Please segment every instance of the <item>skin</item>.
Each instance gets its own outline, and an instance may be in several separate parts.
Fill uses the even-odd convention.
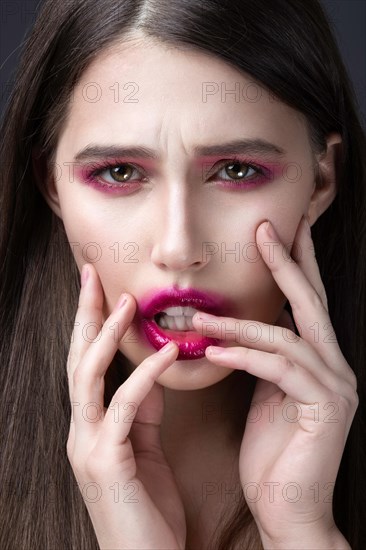
[[[156,43],[140,41],[129,47],[122,43],[99,55],[87,69],[75,89],[67,120],[59,139],[56,156],[61,176],[50,180],[45,198],[52,209],[63,221],[73,252],[79,271],[85,263],[89,268],[90,299],[94,307],[84,319],[86,324],[95,308],[100,312],[94,317],[104,324],[123,291],[128,293],[122,314],[124,337],[115,347],[127,358],[130,373],[156,350],[134,332],[135,305],[148,290],[177,284],[217,292],[231,303],[227,316],[219,319],[231,328],[233,321],[254,320],[260,323],[292,328],[282,310],[290,287],[293,296],[314,284],[326,305],[325,292],[314,266],[311,238],[305,238],[302,216],[307,215],[312,226],[335,198],[335,157],[342,138],[337,134],[328,135],[326,153],[315,157],[311,151],[307,126],[301,114],[277,100],[270,100],[268,93],[257,85],[262,94],[258,101],[234,101],[230,94],[223,102],[219,93],[202,102],[202,82],[224,82],[229,90],[237,81],[244,89],[254,78],[240,73],[220,59],[198,52],[170,49]],[[253,387],[251,375],[267,380],[261,395],[271,396],[274,382],[266,372],[249,368],[240,352],[246,347],[270,349],[264,337],[260,342],[237,341],[222,334],[223,347],[233,347],[231,359],[214,359],[207,350],[204,358],[192,361],[173,361],[155,379],[164,389],[164,406],[160,430],[164,452],[175,474],[186,512],[189,543],[201,547],[211,533],[219,511],[228,506],[217,499],[202,503],[202,482],[225,483],[241,480],[258,479],[257,471],[248,475],[244,466],[242,436],[246,418],[241,414],[252,398]],[[192,151],[193,146],[215,144],[243,137],[264,139],[286,150],[281,164],[296,163],[302,173],[294,182],[282,175],[252,189],[225,189],[218,180],[207,185]],[[70,176],[69,164],[80,150],[91,143],[142,145],[156,150],[160,158],[148,167],[149,180],[129,195],[107,195]],[[263,251],[256,261],[233,262],[233,255],[202,257],[202,242],[224,243],[228,251],[238,243],[257,243]],[[117,81],[138,83],[138,103],[115,101],[110,88]],[[110,248],[116,242],[138,244],[137,263],[115,261]],[[312,281],[295,279],[292,264],[284,259],[296,240],[300,248],[299,264]],[[270,220],[277,232],[280,245],[272,262],[268,256],[268,236],[264,231],[264,220]],[[97,82],[103,94],[97,102],[85,101],[85,85]],[[94,263],[82,254],[83,246],[97,242],[103,254]],[[207,422],[202,419],[208,403],[214,403],[219,411],[232,408],[234,415],[212,414]],[[229,437],[236,412],[242,416],[239,436]],[[320,312],[309,308],[308,317],[298,316],[302,323],[314,323]],[[315,163],[325,184],[319,190],[315,182]],[[248,436],[252,446],[258,432],[251,424]],[[280,260],[285,268],[276,277],[272,271]],[[204,332],[202,321],[194,320],[196,330]],[[85,342],[79,344],[79,356],[88,349]],[[202,515],[202,525],[196,526],[198,507]],[[121,248],[121,259],[132,250]],[[262,537],[271,540],[272,533],[265,531]],[[279,162],[275,157],[262,162]],[[105,170],[103,177],[113,181]],[[286,354],[292,349],[287,342]]]

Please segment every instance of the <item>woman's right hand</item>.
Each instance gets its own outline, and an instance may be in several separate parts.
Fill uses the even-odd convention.
[[[126,294],[127,301],[120,310],[115,308],[103,325],[103,289],[98,275],[92,264],[88,264],[89,277],[81,290],[68,359],[67,367],[72,414],[67,444],[67,454],[89,514],[101,549],[185,549],[186,525],[183,504],[171,469],[166,460],[161,445],[160,428],[163,412],[163,387],[154,381],[175,361],[178,354],[178,346],[173,343],[171,349],[154,353],[144,360],[115,392],[108,409],[104,407],[104,376],[135,313],[136,304],[131,294]],[[85,328],[87,324],[102,327],[95,339],[85,338]],[[117,339],[115,329],[116,325],[119,329]]]

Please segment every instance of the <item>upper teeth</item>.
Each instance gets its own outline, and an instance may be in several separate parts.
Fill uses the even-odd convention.
[[[171,330],[194,330],[192,319],[193,315],[198,311],[195,308],[189,307],[176,306],[167,308],[159,313],[164,314],[157,319],[157,324],[163,328],[167,328]]]
[[[174,317],[181,316],[193,317],[193,316],[197,311],[197,309],[190,307],[186,307],[178,306],[176,307],[170,307],[165,309],[161,311],[161,313],[165,313],[170,316]]]

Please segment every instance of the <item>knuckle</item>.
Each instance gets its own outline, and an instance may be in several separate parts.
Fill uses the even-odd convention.
[[[281,368],[284,372],[288,372],[288,371],[293,369],[294,365],[294,364],[288,357],[284,356],[279,356],[279,363]]]
[[[234,349],[233,351],[236,356],[237,354],[238,359],[240,359],[244,361],[244,362],[250,359],[251,354],[251,350],[249,348],[245,347],[241,347],[238,354]]]
[[[100,479],[108,472],[108,465],[106,460],[94,449],[93,450],[84,461],[83,470],[86,476],[91,479],[95,480]]]
[[[300,340],[300,338],[292,329],[285,327],[283,327],[282,332],[282,340],[284,340],[287,342],[296,342]]]
[[[76,444],[72,450],[71,454],[68,457],[73,469],[74,473],[83,478],[88,472],[87,467],[89,463],[89,457],[88,452],[85,448],[83,449],[80,448],[80,445]]]
[[[290,370],[293,370],[294,366],[294,363],[285,356],[284,356],[279,355],[277,360],[278,370],[278,374],[277,381],[280,382],[287,376]]]
[[[71,465],[74,473],[76,477],[80,479],[83,478],[86,473],[85,470],[85,461],[84,457],[76,456],[74,452],[74,456],[70,459],[72,460],[69,459]]]
[[[78,384],[83,382],[84,380],[85,382],[85,376],[84,369],[82,369],[80,365],[76,367],[73,373],[72,378],[74,387],[76,387]]]
[[[357,410],[359,403],[359,397],[356,391],[352,390],[348,392],[347,391],[347,395],[340,395],[340,401],[342,404],[344,408],[349,409],[354,412]]]
[[[310,303],[315,309],[324,308],[324,305],[321,297],[318,292],[314,289],[313,290],[309,292],[308,299]]]
[[[359,397],[357,391],[353,390],[352,389],[349,393],[349,395],[347,398],[348,403],[352,410],[356,410],[358,408],[359,402]]]
[[[115,393],[107,409],[107,411],[113,411],[115,407],[123,406],[124,404],[128,402],[128,397],[126,389],[125,384],[122,384]]]
[[[66,368],[67,368],[67,372],[70,373],[74,367],[75,364],[76,366],[79,362],[79,358],[78,355],[75,350],[71,347],[69,351],[67,359],[67,363]]]
[[[324,304],[322,299],[318,292],[313,288],[306,293],[305,298],[305,302],[309,303],[312,308],[317,309],[324,309]],[[304,303],[303,299],[304,295],[302,294],[298,299],[291,302],[292,311],[297,312],[304,309]]]
[[[288,337],[287,336],[287,329],[281,326],[277,325],[274,327],[273,336],[274,334],[273,342],[271,345],[271,352],[277,355],[278,354],[279,356],[281,352],[282,342],[284,340],[284,336]]]
[[[349,382],[354,391],[357,392],[358,382],[357,378],[353,370],[351,369],[350,368],[348,374]],[[357,396],[357,393],[356,394]]]
[[[358,385],[358,381],[357,377],[355,373],[349,364],[344,360],[343,360],[339,366],[339,370],[342,377],[342,381],[346,381],[351,387],[352,391],[357,391]]]

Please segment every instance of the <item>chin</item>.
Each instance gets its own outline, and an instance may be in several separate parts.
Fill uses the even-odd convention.
[[[209,362],[206,358],[194,360],[182,360],[174,362],[165,372],[158,377],[156,381],[164,387],[174,390],[195,390],[207,388],[222,381],[230,375],[235,370],[224,367],[217,366]]]
[[[207,388],[227,378],[235,369],[231,369],[219,366],[211,362],[205,356],[198,359],[183,359],[177,360],[164,371],[156,380],[160,384],[168,389],[181,390],[191,390]],[[130,336],[127,331],[124,343],[118,349],[128,363],[127,369],[130,374],[139,365],[148,357],[158,351],[149,344],[142,344],[132,340],[132,334],[136,338],[134,331]]]

